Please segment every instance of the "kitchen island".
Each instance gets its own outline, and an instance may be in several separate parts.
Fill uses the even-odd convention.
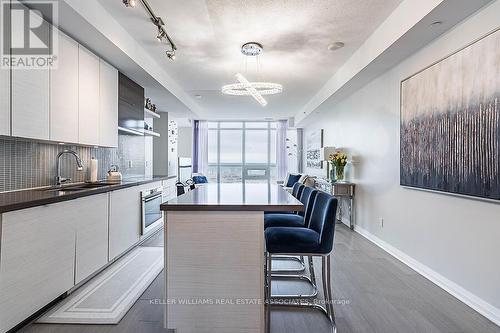
[[[272,184],[214,184],[203,185],[183,195],[162,204],[161,208],[165,213],[165,247],[166,327],[181,332],[265,332],[264,303],[264,211],[303,211],[303,205],[280,186]]]

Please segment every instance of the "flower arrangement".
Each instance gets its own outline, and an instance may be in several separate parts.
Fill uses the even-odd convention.
[[[344,169],[347,163],[347,154],[341,151],[338,151],[333,154],[329,154],[329,159],[333,166],[335,167],[336,179],[338,181],[344,180]]]

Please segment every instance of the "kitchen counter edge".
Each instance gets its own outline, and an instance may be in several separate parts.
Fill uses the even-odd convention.
[[[176,178],[176,176],[153,176],[155,177],[134,180],[134,178],[128,179],[124,179],[121,183],[75,192],[66,193],[62,195],[54,196],[50,196],[48,192],[45,192],[41,189],[36,189],[22,190],[11,192],[0,193],[0,214],[29,208],[62,202],[99,194],[146,184]],[[23,198],[15,199],[16,196],[21,196],[22,194]]]

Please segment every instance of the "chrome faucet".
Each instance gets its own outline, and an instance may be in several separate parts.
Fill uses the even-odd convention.
[[[56,186],[61,186],[64,182],[71,181],[71,178],[65,178],[61,177],[60,162],[60,157],[65,154],[71,154],[75,157],[77,165],[77,169],[78,171],[82,171],[83,170],[83,166],[82,161],[78,154],[74,151],[70,150],[65,150],[60,152],[57,156],[56,161],[57,174],[56,179]]]

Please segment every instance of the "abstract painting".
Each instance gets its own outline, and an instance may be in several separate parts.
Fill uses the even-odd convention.
[[[311,132],[307,137],[306,144],[306,164],[307,168],[316,169],[323,169],[323,162],[321,152],[323,145],[323,129],[319,129]]]
[[[401,110],[400,183],[404,186],[421,188],[490,199],[500,200],[500,29],[481,39],[401,82]]]

